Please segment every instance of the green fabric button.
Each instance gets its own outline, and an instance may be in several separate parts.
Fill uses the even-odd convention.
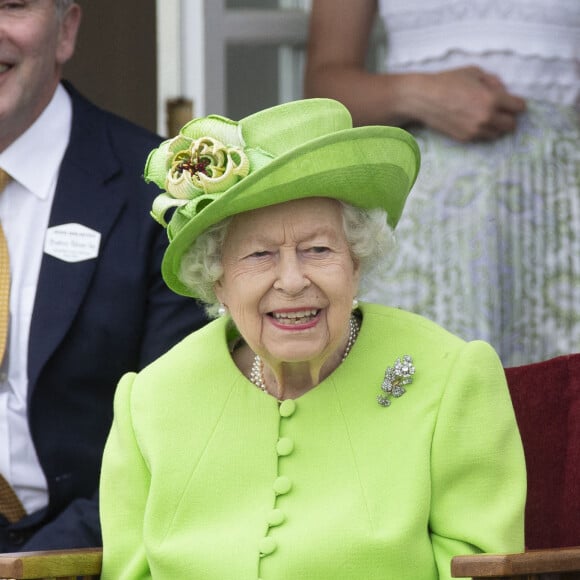
[[[296,405],[295,401],[291,399],[288,399],[283,401],[280,405],[279,410],[281,417],[289,417],[293,415],[296,409]]]
[[[292,482],[288,477],[284,476],[279,476],[275,481],[273,487],[274,490],[277,495],[282,495],[287,493],[291,490],[292,486]]]
[[[294,446],[293,440],[289,438],[284,437],[279,439],[276,446],[277,452],[279,456],[286,456],[292,453]]]
[[[267,555],[271,554],[275,551],[277,547],[277,543],[274,539],[269,537],[264,537],[260,542],[259,547],[261,555]]]
[[[285,522],[286,518],[284,512],[280,509],[273,509],[270,513],[267,519],[267,522],[270,527],[278,526]]]

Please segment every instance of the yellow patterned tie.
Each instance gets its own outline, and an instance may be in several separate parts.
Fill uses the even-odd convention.
[[[0,221],[0,364],[2,363],[6,349],[9,321],[10,268],[7,243]],[[0,515],[4,516],[8,522],[13,523],[18,521],[27,514],[26,513],[19,499],[5,478],[0,473]],[[11,178],[4,170],[0,169],[0,193],[2,192],[11,179]]]
[[[13,523],[18,522],[27,514],[20,500],[12,488],[2,475],[0,473],[0,515],[4,517],[8,522]]]
[[[9,305],[10,283],[10,268],[7,242],[0,221],[0,365],[4,357],[7,340],[9,321]],[[0,193],[4,190],[11,178],[4,170],[0,169]]]

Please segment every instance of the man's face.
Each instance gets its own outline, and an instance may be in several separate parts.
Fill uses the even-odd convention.
[[[54,0],[0,0],[0,151],[4,149],[31,125],[50,101],[60,78],[62,66],[73,54],[80,17],[80,8],[74,4],[59,20],[56,10]]]

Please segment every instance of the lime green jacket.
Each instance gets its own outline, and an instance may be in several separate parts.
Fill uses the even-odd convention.
[[[281,403],[252,385],[236,368],[228,351],[232,323],[222,318],[197,331],[137,375],[128,373],[119,384],[115,405],[115,417],[104,455],[101,485],[101,511],[104,546],[103,579],[208,580],[426,580],[450,577],[450,558],[459,553],[523,550],[523,518],[526,484],[523,452],[501,364],[493,349],[485,342],[464,342],[424,318],[395,309],[362,304],[363,326],[349,356],[326,380],[300,398]],[[404,394],[385,407],[376,402],[386,370],[401,356],[411,354],[416,371]]]

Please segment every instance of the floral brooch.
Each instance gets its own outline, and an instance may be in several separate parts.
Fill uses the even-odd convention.
[[[386,407],[390,406],[393,398],[400,398],[406,391],[405,386],[412,383],[415,372],[412,357],[405,354],[402,358],[397,358],[393,366],[387,368],[385,374],[381,387],[382,393],[377,396],[377,401],[381,406]]]

